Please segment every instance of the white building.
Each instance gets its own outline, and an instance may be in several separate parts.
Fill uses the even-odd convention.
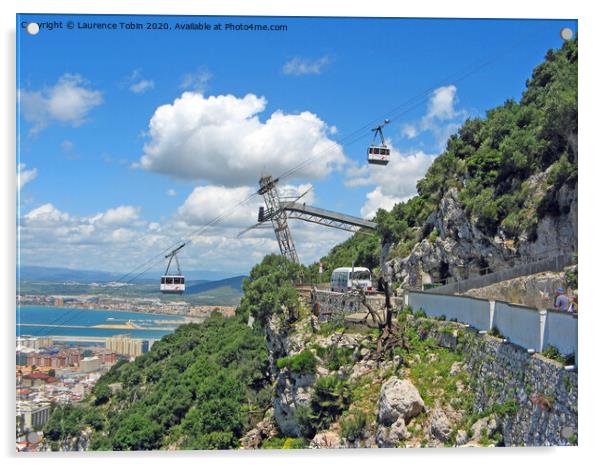
[[[21,426],[24,431],[29,431],[37,429],[43,426],[48,421],[50,413],[50,403],[42,403],[38,404],[26,401],[21,401],[17,403],[17,416],[20,417]]]
[[[96,356],[88,357],[82,359],[79,363],[79,367],[82,372],[93,372],[99,370],[101,366],[100,358]]]

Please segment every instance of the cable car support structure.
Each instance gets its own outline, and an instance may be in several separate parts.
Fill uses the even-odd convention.
[[[279,179],[275,179],[268,175],[263,175],[259,181],[260,188],[256,193],[263,197],[265,206],[259,207],[258,218],[258,223],[240,232],[239,237],[253,229],[262,228],[268,221],[272,224],[281,254],[293,263],[299,263],[297,252],[288,223],[289,219],[300,220],[350,232],[375,231],[377,224],[361,218],[311,206],[298,202],[309,190],[291,201],[287,201],[279,195],[276,185]]]

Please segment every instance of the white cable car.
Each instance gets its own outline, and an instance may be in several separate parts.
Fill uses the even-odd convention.
[[[382,130],[382,128],[390,122],[390,120],[386,119],[383,124],[371,130],[374,132],[372,143],[368,149],[368,163],[378,165],[388,165],[390,158],[390,150],[385,143],[384,136]],[[379,135],[381,140],[381,144],[379,145],[375,144],[376,136]]]
[[[185,242],[171,252],[164,258],[169,259],[165,273],[161,278],[160,285],[160,291],[165,294],[182,294],[185,290],[185,278],[181,272],[179,261],[177,257],[177,252],[185,246]],[[170,267],[174,258],[177,269],[177,273],[170,273]]]

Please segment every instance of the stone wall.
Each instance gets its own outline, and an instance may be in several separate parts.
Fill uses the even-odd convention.
[[[313,290],[311,298],[311,305],[321,322],[330,320],[337,315],[347,315],[359,313],[367,313],[368,311],[362,303],[360,295],[353,293],[346,293],[332,292],[328,290]],[[367,302],[376,309],[384,309],[385,303],[385,298],[383,294],[367,295]],[[403,305],[403,298],[393,297],[391,302],[395,307]]]
[[[478,410],[483,411],[494,406],[508,405],[512,402],[516,403],[516,409],[501,417],[502,430],[505,446],[524,446],[570,445],[577,443],[578,421],[578,372],[568,371],[559,363],[538,354],[531,354],[521,347],[486,334],[480,334],[475,330],[447,322],[438,323],[433,327],[432,334],[443,346],[452,347],[464,354],[466,366],[473,378],[473,382],[470,388],[475,396],[475,404]],[[450,342],[450,335],[457,335],[456,341]],[[457,329],[450,333],[449,327]],[[449,328],[445,331],[441,331],[445,327]]]

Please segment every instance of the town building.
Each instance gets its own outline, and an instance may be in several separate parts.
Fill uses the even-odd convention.
[[[80,370],[83,372],[91,372],[98,371],[101,366],[101,362],[100,358],[96,356],[88,357],[82,359],[79,364]]]
[[[19,426],[23,432],[25,432],[37,429],[43,426],[48,421],[50,413],[50,404],[48,403],[39,404],[26,401],[19,401],[17,404],[17,414]]]
[[[107,350],[113,351],[118,354],[131,357],[137,357],[148,351],[149,345],[148,341],[133,338],[129,335],[118,335],[116,336],[105,338],[105,346]]]

